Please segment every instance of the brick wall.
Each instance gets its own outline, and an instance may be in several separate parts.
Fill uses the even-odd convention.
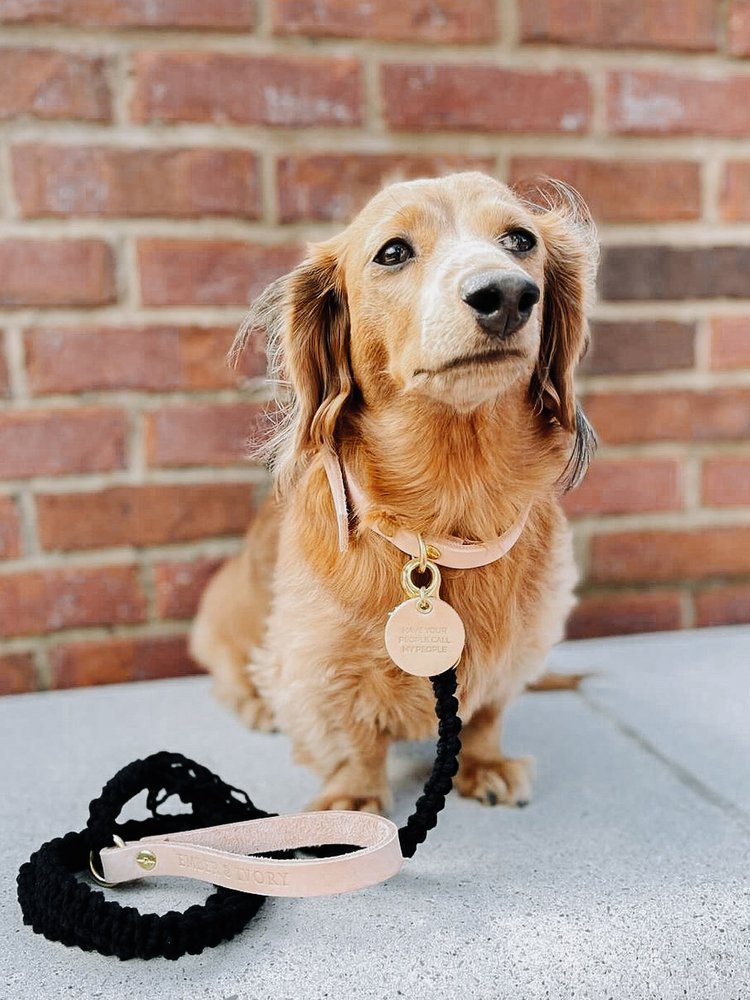
[[[185,673],[184,635],[199,592],[212,569],[231,551],[265,485],[264,473],[243,461],[243,440],[262,415],[263,345],[255,344],[239,374],[224,368],[224,353],[250,299],[269,279],[291,267],[306,240],[332,234],[382,178],[478,166],[509,180],[542,170],[569,180],[583,192],[600,223],[604,250],[593,347],[580,385],[603,445],[588,480],[569,500],[585,582],[570,633],[577,636],[750,620],[750,1],[570,0],[266,0],[0,0],[0,558],[0,684],[9,691]]]

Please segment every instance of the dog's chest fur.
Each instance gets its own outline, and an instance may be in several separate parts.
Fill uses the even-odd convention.
[[[266,688],[282,720],[287,699],[298,701],[307,686],[325,686],[331,703],[340,703],[342,710],[399,738],[423,738],[433,734],[435,726],[431,687],[425,680],[404,674],[387,657],[383,636],[388,612],[405,598],[400,585],[400,571],[407,557],[386,540],[365,529],[353,536],[347,553],[338,553],[331,508],[317,506],[317,518],[301,492],[283,511],[270,636],[275,636],[273,661],[280,675]],[[441,597],[454,607],[466,626],[466,646],[458,668],[460,700],[465,720],[484,704],[504,704],[541,671],[547,648],[561,637],[564,620],[571,607],[575,574],[568,530],[556,501],[548,501],[533,510],[522,536],[508,555],[486,566],[467,570],[444,569]]]

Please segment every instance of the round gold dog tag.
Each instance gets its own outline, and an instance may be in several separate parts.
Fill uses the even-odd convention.
[[[444,672],[457,664],[464,646],[465,632],[463,623],[457,612],[448,604],[438,597],[412,597],[390,611],[385,631],[385,644],[390,657],[405,672],[419,676],[432,676]]]

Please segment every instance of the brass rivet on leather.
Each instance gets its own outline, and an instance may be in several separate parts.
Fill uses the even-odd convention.
[[[157,860],[155,854],[149,850],[141,850],[136,857],[136,862],[143,870],[150,871],[156,866]]]

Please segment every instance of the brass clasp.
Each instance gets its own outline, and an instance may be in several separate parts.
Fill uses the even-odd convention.
[[[441,584],[441,575],[438,565],[428,558],[429,548],[425,543],[423,537],[419,533],[419,556],[411,558],[403,565],[401,576],[402,588],[408,598],[421,598],[421,610],[427,610],[430,606],[427,599],[438,597]],[[430,574],[429,583],[425,586],[418,586],[413,579],[413,574],[417,571],[421,574]]]

